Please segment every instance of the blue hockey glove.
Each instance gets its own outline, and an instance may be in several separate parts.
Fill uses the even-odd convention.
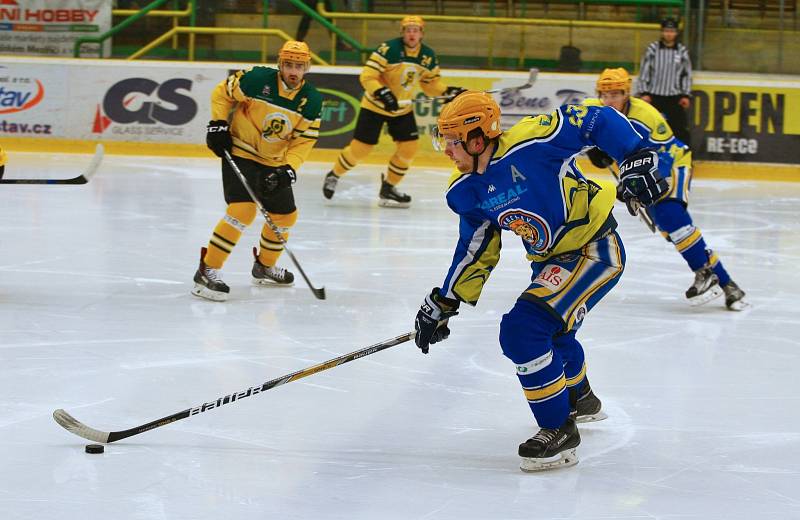
[[[373,97],[378,100],[383,104],[385,110],[392,112],[399,110],[399,106],[398,101],[396,97],[391,90],[387,87],[382,87],[373,92]]]
[[[638,151],[622,160],[619,165],[620,183],[622,190],[622,196],[631,215],[636,215],[638,208],[642,206],[649,207],[663,195],[669,191],[669,184],[660,174],[658,168],[658,156],[655,151],[648,149]]]
[[[279,190],[290,186],[296,182],[296,173],[292,167],[289,164],[276,167],[274,170],[265,175],[262,190],[262,196],[265,196]]]
[[[429,350],[429,345],[447,339],[450,333],[447,323],[448,319],[458,314],[457,309],[459,302],[439,296],[439,288],[435,288],[425,298],[416,316],[415,325],[416,334],[415,343],[421,350],[423,354],[427,354]]]
[[[232,151],[232,139],[229,128],[230,128],[228,121],[222,120],[213,120],[208,123],[206,139],[207,146],[213,153],[219,157],[224,157],[224,151]]]

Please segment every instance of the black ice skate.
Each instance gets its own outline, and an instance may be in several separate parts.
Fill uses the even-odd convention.
[[[729,280],[729,282],[721,287],[725,295],[725,302],[727,309],[735,311],[740,311],[750,306],[750,304],[744,300],[745,294],[733,280]]]
[[[323,189],[323,194],[326,199],[331,199],[335,192],[338,183],[339,177],[335,175],[333,171],[329,171],[326,175],[324,180]]]
[[[257,249],[253,247],[254,261],[251,273],[253,278],[253,284],[263,286],[289,286],[293,285],[294,279],[294,275],[286,269],[275,266],[266,266],[260,263],[258,258]]]
[[[607,414],[602,411],[602,403],[593,392],[586,378],[584,384],[577,398],[574,411],[576,423],[594,422],[603,420],[607,418]]]
[[[719,285],[719,279],[710,266],[705,266],[695,271],[695,281],[687,290],[685,294],[691,306],[696,306],[704,304],[722,295],[723,291]]]
[[[411,202],[411,198],[409,195],[397,191],[396,187],[386,182],[385,178],[382,174],[382,183],[379,195],[379,206],[383,207],[404,208],[408,208]]]
[[[571,466],[577,464],[578,460],[576,451],[576,447],[580,444],[580,436],[574,419],[570,417],[560,428],[554,429],[542,428],[536,435],[520,445],[518,453],[522,459],[520,469],[527,472],[541,471],[562,466]]]
[[[230,290],[228,286],[223,282],[220,276],[219,270],[209,267],[204,262],[204,258],[207,250],[204,246],[201,251],[199,268],[194,276],[194,286],[191,292],[193,295],[213,301],[226,301]]]

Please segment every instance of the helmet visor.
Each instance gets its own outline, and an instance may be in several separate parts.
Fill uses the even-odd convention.
[[[448,145],[457,145],[462,143],[462,141],[456,137],[452,135],[448,136],[443,135],[440,131],[437,124],[437,126],[434,126],[431,132],[432,145],[435,151],[441,152],[445,151]]]

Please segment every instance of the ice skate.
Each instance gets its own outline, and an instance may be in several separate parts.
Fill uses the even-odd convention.
[[[293,285],[294,279],[294,275],[289,271],[283,268],[275,266],[266,266],[260,263],[258,258],[257,249],[253,247],[254,261],[251,273],[253,278],[253,284],[261,286],[289,286]]]
[[[722,295],[723,291],[719,284],[719,279],[710,266],[706,266],[695,271],[695,279],[693,284],[687,290],[685,294],[691,306],[698,306],[706,303]]]
[[[577,399],[575,411],[575,419],[576,423],[582,423],[602,421],[608,417],[602,410],[602,403],[593,392],[589,384],[588,379],[586,379],[584,384]]]
[[[740,311],[745,309],[751,305],[748,302],[744,300],[745,294],[733,280],[729,280],[729,282],[721,287],[725,295],[725,302],[727,309],[734,311]]]
[[[576,449],[580,442],[580,436],[574,419],[570,417],[561,427],[556,429],[542,428],[536,435],[520,445],[518,453],[522,459],[520,469],[527,472],[541,471],[563,466],[565,467],[574,465],[578,463]]]
[[[383,207],[404,208],[410,207],[411,199],[409,195],[397,191],[396,187],[386,182],[385,178],[382,174],[382,183],[379,195],[379,206]]]
[[[323,189],[323,194],[326,199],[331,199],[335,192],[338,183],[339,177],[335,175],[333,171],[329,171],[326,175],[324,180]]]
[[[194,286],[191,292],[194,295],[212,301],[226,301],[230,290],[228,286],[221,279],[219,270],[210,267],[205,264],[204,259],[207,250],[204,246],[201,251],[199,268],[194,276]]]

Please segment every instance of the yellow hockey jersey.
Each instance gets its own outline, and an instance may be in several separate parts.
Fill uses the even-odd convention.
[[[647,139],[660,155],[664,154],[669,155],[673,163],[674,167],[691,166],[691,152],[688,147],[674,136],[673,132],[663,116],[655,107],[641,99],[631,97],[623,113],[631,122],[636,130]],[[588,98],[582,103],[588,106],[603,106],[602,101],[597,98]]]
[[[290,90],[280,77],[279,70],[258,66],[245,71],[238,71],[219,84],[211,94],[211,120],[230,120],[234,147],[232,154],[270,166],[289,164],[295,171],[302,165],[319,137],[322,96],[309,82],[305,81],[298,88]]]
[[[6,161],[6,155],[1,146],[0,149],[0,167],[5,165]]]
[[[441,80],[438,59],[433,49],[421,43],[416,49],[412,50],[405,47],[401,37],[380,44],[367,61],[360,76],[360,81],[365,91],[361,103],[361,107],[383,115],[394,116],[404,115],[412,111],[412,105],[404,106],[394,113],[385,111],[381,102],[372,99],[372,93],[383,87],[388,87],[399,101],[412,99],[417,82],[427,96],[439,96],[448,88]]]

